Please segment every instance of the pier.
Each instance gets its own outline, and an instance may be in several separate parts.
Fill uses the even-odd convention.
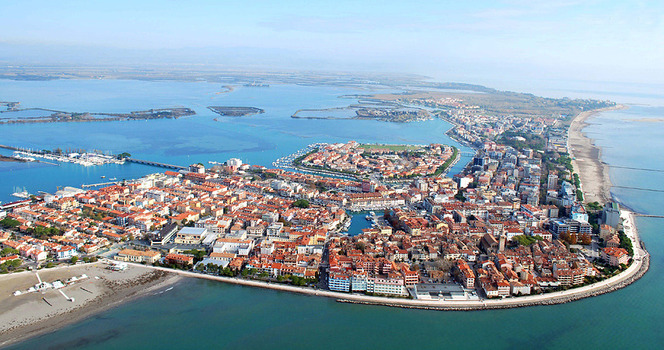
[[[112,185],[116,185],[122,182],[123,181],[111,181],[107,182],[91,184],[84,184],[80,186],[83,188],[87,188],[101,186]]]
[[[5,145],[1,145],[0,143],[0,148],[14,151],[21,151],[21,149],[14,147]]]
[[[644,188],[625,186],[615,186],[615,185],[611,187],[613,188],[617,188],[635,190],[644,191],[655,192],[664,193],[664,190],[660,189],[654,189]]]
[[[657,218],[664,218],[664,215],[660,215],[646,214],[635,213],[632,215],[640,217]]]
[[[664,173],[664,170],[658,169],[642,168],[632,167],[622,166],[610,165],[606,163],[603,163],[612,168],[624,169],[633,170],[643,171],[654,172],[660,172]]]
[[[156,162],[152,161],[144,160],[129,158],[125,158],[125,161],[129,162],[134,163],[152,166],[179,170],[185,170],[188,168],[186,167],[177,165],[173,165],[164,163]]]

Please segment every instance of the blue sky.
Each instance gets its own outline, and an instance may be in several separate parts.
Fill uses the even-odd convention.
[[[664,77],[664,5],[658,1],[577,1],[573,0],[549,1],[530,0],[482,1],[139,1],[1,1],[0,48],[7,47],[4,54],[0,51],[0,62],[21,63],[23,53],[32,60],[52,60],[93,63],[102,56],[120,62],[125,59],[193,63],[211,63],[241,67],[359,70],[418,73],[446,80],[518,77],[522,79],[573,79],[599,81],[661,82]]]

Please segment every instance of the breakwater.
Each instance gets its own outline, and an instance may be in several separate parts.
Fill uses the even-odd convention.
[[[395,302],[389,301],[380,302],[379,301],[355,300],[346,298],[340,299],[336,302],[345,303],[395,307],[409,309],[418,309],[440,311],[474,311],[504,309],[563,304],[608,293],[624,288],[638,280],[648,271],[650,264],[649,256],[646,255],[635,273],[630,275],[623,280],[614,284],[608,284],[589,291],[550,297],[541,300],[523,301],[516,299],[512,302],[507,302],[490,300],[478,302],[472,305],[444,305],[442,301],[440,305],[422,305],[402,303],[397,300]],[[554,293],[540,295],[547,296]]]

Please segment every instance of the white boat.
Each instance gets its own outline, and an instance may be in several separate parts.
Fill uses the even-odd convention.
[[[14,190],[16,192],[12,193],[12,196],[25,199],[29,198],[30,195],[25,188],[20,189],[22,188],[15,187]]]
[[[22,192],[18,192],[12,193],[12,196],[25,199],[29,198],[29,196],[28,192],[24,191]]]

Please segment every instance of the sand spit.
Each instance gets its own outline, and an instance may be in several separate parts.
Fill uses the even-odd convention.
[[[622,105],[618,105],[614,107],[584,112],[580,113],[572,122],[569,129],[568,138],[568,148],[573,159],[572,163],[575,171],[579,175],[585,197],[585,201],[590,202],[597,201],[601,203],[608,203],[611,199],[610,189],[612,185],[609,175],[609,171],[608,167],[601,159],[601,149],[595,145],[593,140],[587,137],[582,131],[588,125],[587,120],[598,113],[611,110],[625,109],[626,107]]]
[[[148,294],[157,289],[164,288],[180,279],[177,275],[140,266],[132,266],[125,271],[115,272],[106,269],[106,265],[102,263],[93,263],[60,268],[39,270],[39,275],[44,282],[59,280],[65,281],[71,277],[85,274],[89,277],[61,289],[68,297],[75,298],[74,302],[67,301],[58,290],[51,289],[44,292],[35,292],[17,296],[12,295],[15,290],[25,290],[38,282],[35,272],[25,272],[0,276],[0,347],[55,330],[125,302]]]

